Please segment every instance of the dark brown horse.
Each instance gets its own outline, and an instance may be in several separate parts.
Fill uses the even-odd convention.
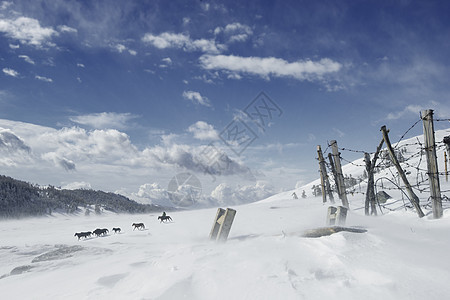
[[[160,223],[167,221],[173,221],[171,217],[167,215],[161,215],[163,216],[158,216],[158,220],[160,220]]]
[[[121,228],[112,228],[112,231],[114,231],[114,233],[120,233],[121,232]]]
[[[78,237],[78,239],[79,241],[81,237],[82,237],[86,238],[91,236],[92,232],[88,231],[90,232],[84,232],[76,233],[73,235]]]
[[[144,223],[133,223],[132,226],[134,227],[133,230],[138,229],[138,230],[142,230],[146,228],[145,227]]]
[[[105,228],[104,229],[100,229],[98,228],[94,230],[93,233],[94,234],[99,237],[99,236],[106,235],[109,231],[109,230]]]

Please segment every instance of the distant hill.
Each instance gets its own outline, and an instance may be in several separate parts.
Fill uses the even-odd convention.
[[[82,189],[74,190],[68,190],[60,189],[50,186],[45,188],[9,177],[0,175],[0,218],[10,218],[49,215],[55,212],[68,213],[77,213],[84,212],[85,214],[94,213],[100,214],[104,210],[120,213],[146,213],[155,211],[159,211],[164,208],[159,206],[146,204],[140,204],[121,195],[107,192]]]

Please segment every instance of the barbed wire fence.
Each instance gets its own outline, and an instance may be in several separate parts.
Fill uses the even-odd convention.
[[[430,177],[435,176],[441,181],[443,180],[448,181],[447,161],[447,155],[445,150],[449,151],[450,147],[449,143],[450,137],[446,140],[442,141],[436,141],[433,146],[435,151],[441,153],[445,153],[445,172],[440,171],[430,172],[427,167],[429,162],[425,157],[428,150],[418,137],[415,142],[406,136],[427,116],[422,116],[410,126],[400,137],[393,147],[396,156],[403,170],[409,178],[411,187],[414,191],[420,195],[419,199],[420,207],[429,210],[433,207],[433,197],[429,195],[432,191],[430,183]],[[394,165],[387,152],[386,147],[380,151],[378,163],[374,167],[377,178],[374,185],[376,197],[375,198],[378,209],[382,214],[388,211],[415,209],[409,196],[405,191],[405,184],[401,182],[401,177],[399,173],[394,167]],[[352,175],[344,177],[345,189],[345,193],[352,196],[357,195],[367,196],[365,191],[360,187],[368,184],[368,175],[366,171],[366,165],[358,163],[359,160],[355,160],[347,159],[345,153],[355,153],[365,155],[367,152],[372,158],[376,153],[363,150],[338,147],[340,160],[357,168],[362,168],[355,179]],[[388,201],[379,197],[379,191],[396,191],[401,195],[401,199]],[[450,188],[440,190],[440,200],[442,204],[442,209],[450,209],[450,197],[446,194],[450,193]],[[335,184],[330,185],[331,191],[337,193],[336,175],[331,171],[332,167],[329,162],[324,161],[327,171],[327,175]],[[450,118],[441,118],[433,120],[435,122],[449,122]],[[326,156],[331,147],[328,141],[327,146],[322,155]],[[357,210],[366,208],[363,206],[352,209]],[[330,193],[326,189],[321,192]],[[435,133],[433,128],[433,139]],[[427,163],[425,167],[423,165]]]

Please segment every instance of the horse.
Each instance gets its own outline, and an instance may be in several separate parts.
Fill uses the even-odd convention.
[[[134,227],[133,230],[138,229],[138,230],[142,230],[146,228],[145,227],[144,223],[133,223],[132,226]]]
[[[167,215],[161,215],[163,216],[158,216],[158,220],[160,220],[160,223],[167,221],[173,221],[171,217]]]
[[[76,233],[73,235],[78,237],[78,239],[79,241],[81,237],[82,237],[86,238],[91,236],[92,232],[88,231],[90,232],[84,232]]]
[[[98,228],[94,230],[93,233],[98,237],[102,235],[106,235],[109,231],[109,230],[105,228],[104,229],[100,229]]]
[[[121,232],[121,228],[112,228],[112,231],[114,231],[114,233],[118,233],[116,232],[120,233]]]

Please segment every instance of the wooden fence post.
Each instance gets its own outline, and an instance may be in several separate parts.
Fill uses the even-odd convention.
[[[444,150],[444,157],[445,167],[446,181],[448,181],[448,175],[447,160],[447,154]]]
[[[321,177],[322,190],[323,198],[323,203],[327,202],[326,201],[326,194],[328,193],[330,200],[331,203],[334,203],[334,199],[330,185],[328,178],[327,170],[326,169],[325,162],[320,145],[318,145],[317,148],[319,162]]]
[[[433,116],[433,110],[423,110],[421,113],[421,118],[423,121],[424,138],[425,142],[425,148],[427,159],[427,166],[430,185],[430,190],[432,201],[432,209],[434,218],[441,218],[443,214],[442,205],[442,200],[440,190],[440,186],[436,153],[435,137],[434,133]]]
[[[450,136],[445,136],[443,139],[444,144],[446,144],[446,146],[447,152],[444,151],[445,157],[445,167],[446,177],[446,181],[448,181],[448,168],[447,170],[448,157],[449,155],[450,157]],[[447,155],[448,153],[448,156]]]
[[[210,239],[218,241],[226,241],[228,237],[236,212],[236,210],[228,208],[226,210],[219,207],[210,233]]]
[[[366,197],[365,206],[365,214],[368,215],[372,214],[377,215],[376,204],[376,198],[374,188],[374,173],[377,159],[385,139],[382,139],[377,148],[372,161],[370,161],[370,157],[369,153],[365,153],[366,170],[368,174],[368,180]]]
[[[346,193],[346,191],[342,169],[340,159],[340,154],[338,150],[337,141],[333,140],[329,143],[331,143],[332,150],[334,158],[334,161],[336,169],[336,174],[337,176],[336,181],[338,186],[339,184],[339,198],[341,199],[343,206],[349,208],[349,205]]]
[[[388,134],[386,127],[387,126],[382,126],[381,129],[383,136],[384,141],[386,144],[391,160],[395,166],[404,183],[406,188],[409,195],[409,199],[411,203],[415,208],[417,213],[420,218],[424,216],[424,214],[421,208],[420,207],[420,202],[418,198],[413,191],[411,186],[407,178],[400,165],[392,147],[389,139]]]
[[[331,153],[328,153],[328,157],[330,165],[331,170],[335,181],[336,192],[337,190],[338,195],[340,195],[339,188],[338,180],[337,179],[337,174],[334,163]]]
[[[347,213],[347,208],[342,206],[338,206],[337,208],[333,206],[329,206],[328,208],[327,215],[327,225],[331,226],[338,225],[340,226],[345,225]]]

